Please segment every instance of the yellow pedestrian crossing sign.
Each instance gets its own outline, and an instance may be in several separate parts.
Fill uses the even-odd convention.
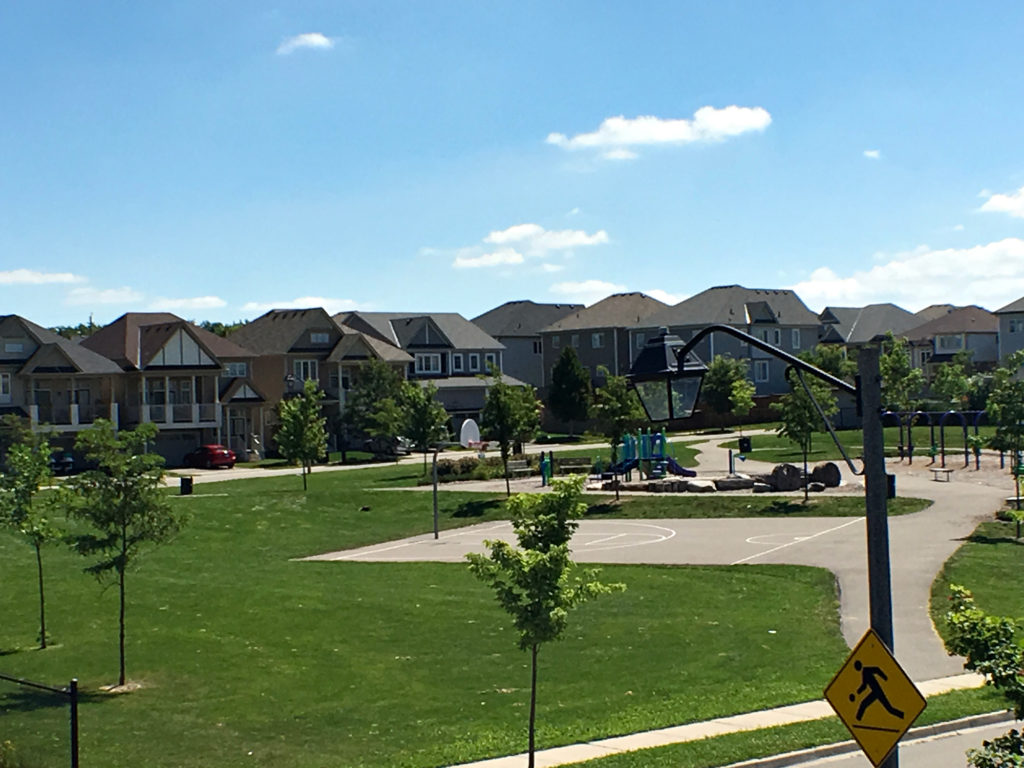
[[[882,763],[926,706],[926,701],[875,631],[869,628],[825,690],[825,697],[875,767]]]

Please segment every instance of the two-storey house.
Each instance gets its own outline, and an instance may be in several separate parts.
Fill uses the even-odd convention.
[[[991,369],[999,361],[999,348],[998,339],[999,321],[996,315],[980,307],[967,306],[954,309],[936,318],[905,331],[902,335],[907,338],[910,344],[913,365],[923,370],[927,379],[932,380],[938,365],[952,360],[957,353],[965,352],[975,368],[981,370]]]
[[[1006,360],[1008,356],[1019,350],[1024,348],[1024,297],[1006,305],[995,311],[998,322],[998,357],[1001,362]]]

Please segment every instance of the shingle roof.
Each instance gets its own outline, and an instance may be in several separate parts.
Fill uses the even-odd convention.
[[[367,350],[372,355],[385,362],[402,363],[407,363],[413,360],[412,356],[392,344],[388,343],[368,334],[353,330],[345,326],[341,326],[345,334],[335,347],[327,358],[328,362],[339,362],[343,360],[354,360],[369,357],[363,353]]]
[[[473,319],[472,322],[494,338],[509,337],[528,337],[537,336],[542,329],[571,313],[585,308],[583,304],[540,304],[527,299],[507,302],[484,313]]]
[[[818,319],[806,306],[796,293],[787,289],[751,289],[738,285],[712,287],[662,311],[645,318],[641,327],[706,325],[716,323],[732,325],[746,325],[759,322],[775,322],[785,325],[819,325]]]
[[[976,306],[968,306],[954,309],[950,312],[907,331],[903,334],[912,342],[929,340],[938,335],[947,334],[970,333],[989,333],[994,334],[998,332],[998,318],[991,312]]]
[[[1024,296],[995,311],[996,314],[1005,313],[1019,313],[1024,312]]]
[[[901,334],[919,322],[918,318],[912,313],[892,303],[878,303],[859,308],[841,307],[827,307],[817,316],[822,323],[833,327],[847,344],[861,344],[882,338],[890,330],[896,334]]]
[[[404,348],[411,337],[429,321],[444,335],[455,349],[505,349],[502,344],[458,313],[411,313],[389,312],[366,312],[358,311],[337,314],[333,317],[338,323],[360,329],[360,321],[370,327],[379,337]]]
[[[920,324],[936,319],[953,311],[956,307],[951,304],[934,304],[916,312],[915,316]]]
[[[253,352],[228,339],[218,336],[171,313],[152,312],[148,313],[127,313],[80,342],[81,346],[112,360],[124,369],[142,368],[172,335],[183,328],[197,340],[197,342],[216,358],[251,357]]]
[[[581,330],[595,328],[626,328],[636,326],[653,314],[665,309],[668,305],[656,299],[639,292],[631,292],[612,295],[588,307],[571,313],[543,329],[544,332],[571,330]]]
[[[284,354],[290,351],[305,333],[314,328],[339,330],[330,315],[323,308],[307,308],[303,309],[274,309],[249,322],[229,335],[230,340],[247,348],[258,354]]]
[[[26,319],[16,315],[8,316],[19,321],[40,346],[36,353],[26,362],[25,369],[30,370],[34,360],[39,357],[46,351],[54,348],[58,349],[78,372],[89,374],[104,374],[119,373],[121,369],[111,360]]]

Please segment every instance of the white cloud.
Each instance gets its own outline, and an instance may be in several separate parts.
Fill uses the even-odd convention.
[[[218,296],[203,296],[188,298],[166,298],[162,297],[154,299],[150,306],[150,310],[159,311],[200,310],[224,307],[227,303]]]
[[[288,55],[299,49],[330,49],[334,47],[334,40],[320,33],[304,33],[287,38],[283,40],[276,50],[276,55]]]
[[[26,269],[16,269],[7,271],[0,271],[0,286],[7,285],[29,285],[62,284],[85,282],[85,278],[71,273],[49,273]]]
[[[658,288],[642,291],[647,295],[657,299],[669,305],[675,305],[682,301],[686,296],[674,294],[673,294]]]
[[[871,267],[842,274],[829,267],[821,267],[813,271],[808,278],[791,286],[810,307],[819,309],[825,305],[856,306],[879,302],[892,302],[914,312],[933,303],[975,304],[994,310],[1024,295],[1024,239],[1008,238],[1003,240],[961,249],[933,249],[923,246],[908,252],[890,255]]]
[[[140,302],[143,298],[143,294],[127,286],[118,288],[102,289],[91,286],[84,286],[72,289],[66,294],[65,303],[78,306],[83,305],[110,304],[132,304]]]
[[[876,149],[867,149],[863,151],[863,157],[870,159],[880,159],[880,151]]]
[[[487,267],[510,264],[521,264],[524,260],[523,255],[511,248],[503,248],[490,253],[486,253],[476,256],[463,255],[457,256],[453,262],[454,268],[472,268]]]
[[[292,308],[299,309],[320,307],[332,315],[341,312],[363,309],[371,309],[370,305],[360,304],[350,299],[322,297],[318,296],[302,296],[290,300],[267,302],[248,302],[241,307],[244,312],[266,312],[273,309],[288,309]]]
[[[558,272],[564,270],[564,265],[555,264],[551,263],[545,263],[540,265],[540,267],[543,272],[552,273]]]
[[[953,231],[964,231],[964,225],[961,224],[957,224],[952,227]]]
[[[1008,194],[991,194],[986,191],[981,192],[983,196],[988,196],[989,199],[981,206],[980,210],[983,211],[1006,213],[1013,217],[1020,218],[1024,218],[1024,187],[1022,187],[1015,192]]]
[[[515,243],[532,255],[541,255],[550,251],[568,250],[575,247],[588,246],[607,243],[609,239],[606,231],[601,229],[591,235],[582,230],[546,230],[542,226],[532,223],[513,225],[505,230],[491,232],[484,238],[484,242],[495,244]]]
[[[631,159],[637,155],[627,148],[644,145],[679,144],[720,141],[749,132],[765,130],[771,124],[771,115],[762,107],[742,107],[734,105],[719,109],[706,105],[696,111],[692,119],[667,119],[649,115],[630,118],[621,115],[605,119],[595,132],[577,134],[571,138],[561,133],[550,133],[545,142],[570,150],[593,148],[607,148],[603,155],[610,159]]]
[[[626,290],[625,286],[594,279],[575,282],[563,282],[552,285],[549,290],[552,293],[558,295],[576,303],[592,304],[612,294],[624,292]]]

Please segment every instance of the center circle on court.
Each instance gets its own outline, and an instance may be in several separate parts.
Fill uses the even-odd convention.
[[[750,537],[745,540],[749,544],[772,546],[776,546],[790,544],[802,541],[812,537],[808,535],[790,534],[782,533],[775,534],[766,534]]]

